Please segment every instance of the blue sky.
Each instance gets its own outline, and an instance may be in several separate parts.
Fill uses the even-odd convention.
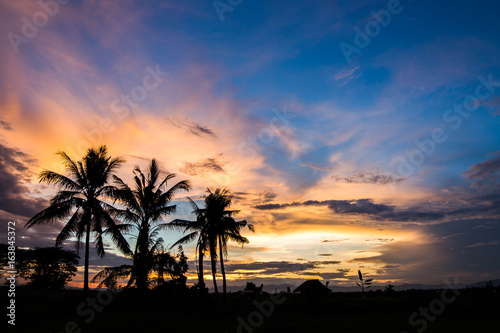
[[[91,145],[107,144],[112,154],[124,156],[128,161],[118,175],[130,180],[132,167],[156,157],[164,169],[192,182],[192,192],[178,195],[179,217],[191,218],[185,195],[198,198],[206,188],[227,187],[235,194],[235,208],[241,209],[241,217],[254,223],[258,232],[247,235],[251,243],[243,249],[232,247],[229,254],[230,283],[241,284],[247,279],[297,284],[311,276],[339,284],[352,284],[360,267],[382,283],[440,283],[444,278],[457,276],[465,283],[499,277],[500,221],[499,201],[500,139],[500,27],[496,15],[500,5],[495,1],[248,1],[229,7],[225,0],[216,4],[230,10],[218,13],[212,1],[147,1],[84,1],[58,5],[52,16],[46,15],[39,3],[28,1],[4,1],[0,6],[0,33],[4,36],[0,53],[0,122],[1,165],[0,220],[17,220],[21,225],[38,210],[44,208],[55,190],[37,183],[36,175],[43,169],[62,171],[55,152],[64,150],[77,159]],[[22,246],[50,246],[61,225],[56,224],[35,233],[23,230]],[[93,260],[94,269],[124,260],[112,248],[106,260]],[[306,260],[312,264],[306,270],[290,271],[292,264]],[[347,59],[341,45],[358,48]],[[180,234],[168,231],[163,237],[173,243]],[[39,25],[35,34],[25,35],[34,20]],[[374,15],[390,20],[389,24],[377,24]],[[251,267],[265,268],[257,274]],[[193,256],[192,245],[185,250]]]

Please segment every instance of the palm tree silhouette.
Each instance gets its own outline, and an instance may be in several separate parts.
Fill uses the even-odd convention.
[[[56,239],[56,247],[62,246],[63,242],[72,236],[76,236],[78,250],[82,238],[85,233],[84,286],[84,293],[88,294],[89,251],[90,237],[91,233],[96,233],[95,244],[97,252],[102,258],[105,254],[104,245],[102,235],[109,234],[119,250],[125,253],[131,253],[127,242],[120,232],[127,227],[117,225],[113,218],[116,214],[116,210],[101,199],[112,197],[113,187],[108,184],[109,180],[113,174],[125,161],[120,157],[109,157],[106,146],[102,146],[97,149],[90,148],[81,161],[74,161],[64,152],[57,153],[62,157],[65,168],[69,173],[69,177],[46,169],[40,173],[39,180],[50,185],[56,185],[59,189],[58,193],[51,199],[49,207],[34,216],[26,223],[25,227],[30,228],[36,225],[57,222],[71,215]]]
[[[125,205],[126,209],[120,211],[119,215],[123,220],[127,222],[131,229],[135,229],[138,233],[133,258],[133,276],[136,280],[137,288],[142,291],[146,290],[148,286],[148,274],[150,270],[150,264],[151,257],[148,255],[152,240],[156,232],[170,226],[168,223],[161,223],[163,217],[171,213],[175,212],[176,205],[169,205],[175,193],[181,190],[189,191],[190,187],[189,181],[185,180],[180,181],[168,189],[166,183],[177,175],[168,173],[165,178],[160,179],[160,170],[157,162],[154,158],[148,167],[147,176],[142,172],[138,165],[133,171],[134,175],[133,181],[135,186],[132,190],[124,181],[114,175],[115,183],[117,187],[113,194],[115,198]]]
[[[232,200],[232,196],[229,190],[217,188],[214,193],[209,189],[207,189],[208,195],[205,200],[207,209],[207,217],[209,225],[214,226],[208,228],[215,234],[216,240],[216,247],[218,244],[221,268],[221,272],[223,280],[223,293],[225,297],[227,295],[226,280],[224,265],[224,257],[227,257],[227,245],[229,240],[234,241],[242,245],[249,242],[246,237],[241,236],[240,232],[245,226],[254,233],[254,229],[253,225],[249,224],[244,220],[240,221],[236,221],[233,216],[239,213],[239,210],[226,210],[230,207]],[[212,247],[209,248],[212,252]]]
[[[164,283],[164,271],[169,274],[174,282],[185,285],[186,280],[184,273],[188,270],[187,259],[180,245],[177,256],[173,256],[168,252],[166,252],[163,246],[163,239],[158,236],[157,230],[151,232],[149,244],[145,262],[146,262],[147,276],[153,271],[157,271],[157,287]],[[100,281],[98,288],[104,287],[113,288],[116,286],[118,279],[129,278],[127,287],[137,284],[138,278],[137,266],[131,265],[123,265],[115,267],[106,267],[93,277],[92,282]],[[130,255],[132,261],[134,256]]]
[[[188,243],[194,239],[198,238],[195,252],[198,257],[197,259],[198,263],[197,267],[198,279],[198,287],[200,294],[204,294],[206,290],[204,279],[203,261],[205,252],[208,250],[208,239],[206,213],[206,209],[199,208],[195,202],[190,198],[188,198],[193,209],[192,213],[196,215],[196,221],[191,221],[179,219],[174,220],[169,224],[173,227],[184,229],[184,233],[191,232],[180,239],[170,247],[172,248],[177,245]]]
[[[187,262],[188,258],[184,254],[182,246],[179,245],[177,252],[178,252],[177,256],[173,256],[168,252],[163,249],[159,250],[154,257],[154,269],[158,272],[157,283],[158,287],[165,283],[164,276],[165,272],[169,274],[173,281],[178,285],[185,286],[187,279],[184,274],[188,271],[188,266]]]
[[[227,245],[229,240],[235,241],[241,244],[248,243],[248,239],[240,235],[240,230],[246,226],[252,231],[254,231],[253,225],[247,224],[247,221],[235,221],[232,216],[240,212],[226,210],[231,204],[232,197],[227,189],[216,189],[214,193],[209,189],[207,189],[208,196],[205,197],[205,209],[200,209],[193,200],[189,199],[193,208],[193,212],[197,217],[196,221],[189,221],[177,219],[171,222],[172,226],[183,228],[185,233],[189,231],[191,232],[176,242],[173,246],[186,243],[198,237],[197,245],[198,261],[198,273],[200,290],[204,290],[205,287],[203,275],[203,260],[205,252],[208,250],[210,255],[213,282],[215,294],[218,295],[218,289],[216,279],[216,268],[217,258],[220,257],[221,263],[221,271],[223,278],[223,292],[225,296],[227,292],[224,264],[224,257],[227,256]]]

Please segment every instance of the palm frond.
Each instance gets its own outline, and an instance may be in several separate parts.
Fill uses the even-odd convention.
[[[198,237],[199,233],[199,232],[196,231],[182,237],[171,246],[170,247],[169,249],[171,249],[176,246],[179,245],[188,243],[194,240]]]
[[[78,183],[71,179],[65,176],[55,172],[47,170],[43,170],[39,176],[39,181],[45,183],[49,185],[55,185],[60,188],[72,191],[82,191],[82,186]]]
[[[78,229],[78,225],[81,221],[82,217],[82,215],[79,208],[72,216],[68,222],[65,225],[57,237],[56,236],[56,241],[55,246],[58,247],[62,245],[65,240],[72,236],[77,234]]]

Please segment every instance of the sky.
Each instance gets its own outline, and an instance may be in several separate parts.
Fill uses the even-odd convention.
[[[7,221],[17,221],[16,240],[18,247],[52,246],[64,222],[24,230],[23,223],[45,207],[56,189],[38,182],[38,174],[45,169],[64,173],[57,151],[64,151],[77,160],[92,146],[107,145],[112,156],[123,156],[127,161],[117,174],[129,183],[134,165],[144,168],[155,157],[165,172],[177,174],[175,180],[189,179],[193,186],[189,193],[176,194],[177,213],[168,218],[194,219],[187,196],[201,204],[206,188],[227,187],[234,195],[232,208],[241,210],[239,217],[255,225],[256,233],[242,232],[251,241],[242,248],[231,243],[226,267],[230,285],[244,285],[247,280],[268,285],[297,284],[314,278],[335,285],[353,286],[359,269],[380,285],[410,283],[442,284],[444,279],[457,277],[460,284],[500,278],[500,29],[498,1],[375,1],[272,1],[53,1],[1,0],[0,7],[0,205],[1,237],[6,241]],[[101,259],[92,251],[91,272],[128,262],[109,242],[106,257]],[[188,283],[196,283],[194,243],[184,246],[191,263]],[[172,244],[183,235],[170,229],[162,234],[166,245]],[[82,285],[81,268],[71,285]],[[65,247],[75,249],[72,240]]]

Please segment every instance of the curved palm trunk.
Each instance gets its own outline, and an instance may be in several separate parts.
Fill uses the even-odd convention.
[[[219,237],[219,246],[220,256],[221,270],[223,281],[223,294],[225,298],[227,296],[226,285],[226,279],[224,265],[224,259],[222,245],[222,238],[220,234]]]
[[[84,295],[86,296],[88,295],[89,285],[89,254],[90,234],[90,218],[87,222],[85,248],[84,270]]]
[[[201,294],[205,294],[206,286],[205,288],[204,276],[203,263],[204,253],[202,248],[200,245],[199,249],[198,268],[199,289]]]

